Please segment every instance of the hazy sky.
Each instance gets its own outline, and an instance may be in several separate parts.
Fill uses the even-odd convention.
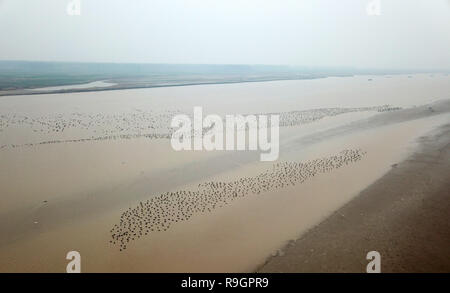
[[[135,0],[81,0],[81,16],[69,16],[65,9],[71,0],[0,0],[0,60],[32,60],[118,62],[246,64],[281,64],[315,66],[342,66],[384,68],[450,69],[450,0],[379,0],[381,7],[381,16],[369,16],[366,11],[367,4],[373,0]]]

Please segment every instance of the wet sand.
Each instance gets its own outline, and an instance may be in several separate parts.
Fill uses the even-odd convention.
[[[282,249],[282,255],[272,258],[256,271],[263,272],[365,272],[368,261],[365,260],[366,254],[373,249],[381,254],[381,272],[403,272],[424,273],[435,272],[448,273],[450,269],[450,147],[450,123],[419,138],[420,147],[416,152],[400,163],[392,165],[392,169],[385,175],[360,193],[357,197],[319,224],[307,232],[299,239],[290,243]]]
[[[350,107],[324,111],[320,106],[332,107],[337,103],[313,81],[295,84],[287,82],[265,84],[268,94],[254,85],[204,86],[183,91],[179,88],[152,90],[150,98],[140,93],[125,100],[100,93],[87,97],[80,94],[21,97],[6,97],[1,100],[3,111],[17,111],[20,115],[7,118],[1,136],[6,142],[0,152],[0,180],[2,204],[0,210],[0,271],[15,272],[64,272],[66,263],[65,256],[70,249],[80,251],[82,258],[82,272],[252,272],[287,243],[323,220],[389,171],[392,164],[399,163],[416,149],[416,138],[447,122],[450,104],[447,100],[416,108],[410,103],[421,102],[425,104],[438,98],[447,98],[425,77],[421,88],[434,92],[433,98],[424,92],[415,91],[412,101],[405,98],[393,99],[399,87],[392,88],[392,79],[386,79],[386,83],[363,85],[361,79],[322,80],[329,86],[341,82],[337,96],[343,96],[350,91],[345,86],[353,83],[356,90],[374,96],[380,88],[389,93],[391,104],[406,108],[383,112],[371,110],[348,112],[349,108],[380,106],[390,99],[361,99],[357,94],[343,104]],[[207,109],[235,113],[238,104],[240,113],[276,112],[289,114],[290,125],[280,130],[280,161],[259,163],[259,152],[174,152],[168,140],[143,137],[122,137],[121,134],[140,134],[140,126],[153,121],[154,113],[160,113],[161,121],[177,111],[192,110],[191,105],[206,105]],[[95,137],[100,132],[118,132],[117,139],[71,141],[75,139]],[[269,98],[287,92],[292,97],[276,105]],[[313,121],[296,123],[306,117],[291,114],[293,110],[301,111],[306,109]],[[292,87],[309,89],[306,100],[296,97]],[[166,105],[181,105],[180,100],[194,93],[198,95],[178,109]],[[60,143],[38,144],[55,138],[67,140]],[[237,102],[242,96],[250,93],[248,100]],[[259,93],[263,95],[261,102],[254,106]],[[143,108],[154,112],[148,115],[139,111]],[[34,117],[33,123],[22,117]],[[400,83],[411,81],[400,77]],[[220,189],[224,184],[232,189]],[[218,97],[207,103],[217,93]],[[95,113],[105,107],[100,115]],[[53,107],[45,110],[45,104]]]
[[[307,156],[323,157],[339,148],[351,148],[357,145],[368,152],[361,160],[333,171],[310,178],[302,184],[266,192],[260,195],[250,195],[208,213],[197,213],[186,221],[181,221],[172,225],[167,231],[154,232],[149,236],[132,241],[125,251],[120,251],[119,247],[111,243],[111,230],[127,209],[139,207],[139,200],[128,201],[125,208],[120,204],[105,211],[98,206],[93,210],[100,214],[84,213],[56,225],[56,219],[64,219],[62,206],[40,206],[40,223],[19,240],[2,246],[1,261],[6,271],[63,271],[65,262],[61,256],[68,250],[77,250],[82,254],[84,261],[83,271],[144,272],[240,272],[251,271],[264,262],[267,256],[275,253],[290,239],[294,239],[351,199],[374,180],[384,174],[391,164],[402,160],[404,154],[399,155],[398,149],[405,150],[417,134],[425,132],[442,122],[442,116],[437,115],[428,119],[440,118],[435,121],[415,120],[348,136],[331,142],[324,143],[322,147],[315,146]],[[220,180],[231,180],[257,174],[264,166],[254,164],[208,178],[204,177],[200,182],[216,182]],[[197,183],[185,185],[181,190],[195,190]],[[390,145],[379,143],[390,139]],[[86,204],[96,202],[91,198]],[[66,209],[70,212],[70,204]]]

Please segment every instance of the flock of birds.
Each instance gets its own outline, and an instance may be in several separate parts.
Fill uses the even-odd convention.
[[[216,209],[229,204],[235,200],[250,195],[256,195],[301,183],[317,174],[329,172],[333,170],[358,161],[367,153],[360,149],[347,149],[335,155],[305,162],[283,162],[274,164],[272,168],[254,177],[243,177],[237,180],[229,182],[216,181],[203,183],[198,185],[198,190],[182,190],[160,194],[138,204],[134,207],[124,211],[121,215],[118,223],[114,225],[110,231],[111,235],[110,243],[118,247],[120,251],[125,250],[131,242],[153,233],[166,231],[175,223],[186,221],[197,214],[211,212]]]
[[[58,114],[34,117],[17,114],[4,114],[0,115],[0,134],[9,128],[16,128],[21,127],[30,129],[33,132],[38,134],[40,141],[36,142],[29,142],[21,144],[0,145],[0,149],[8,147],[15,148],[49,144],[82,142],[107,140],[130,139],[144,137],[152,139],[171,138],[170,120],[176,115],[181,113],[177,110],[168,110],[160,112],[146,111],[136,109],[132,112],[111,114],[89,114],[76,112],[67,114]],[[70,140],[66,137],[72,137]]]
[[[343,166],[360,160],[366,152],[359,149],[354,150],[345,150],[336,155],[306,162],[285,162],[274,164],[273,168],[253,177],[243,177],[237,180],[229,182],[208,182],[199,185],[197,190],[182,190],[161,194],[139,204],[123,212],[118,223],[111,228],[111,244],[118,246],[121,251],[126,249],[131,242],[151,233],[165,231],[175,223],[188,220],[196,214],[210,212],[235,200],[250,195],[255,195],[298,184],[320,173],[324,173]],[[16,114],[0,114],[0,136],[7,128],[27,127],[43,137],[47,137],[52,139],[21,144],[0,145],[0,150],[8,147],[12,148],[47,144],[83,142],[105,140],[130,139],[142,137],[153,139],[170,139],[173,131],[170,127],[171,118],[182,112],[178,111],[153,112],[137,110],[133,112],[118,114],[84,114],[79,112],[68,114],[59,114],[36,117],[32,117]],[[322,118],[351,112],[370,111],[393,111],[401,108],[386,106],[354,108],[330,108],[274,113],[264,113],[268,115],[280,115],[280,127],[295,126],[313,122]],[[211,131],[212,127],[204,128],[203,132]],[[72,134],[76,134],[74,138],[68,139]],[[81,133],[86,136],[77,138]]]
[[[167,130],[173,116],[182,113],[177,110],[168,110],[160,112],[146,111],[136,109],[131,112],[108,114],[98,113],[92,114],[76,112],[67,114],[55,114],[51,115],[34,117],[17,114],[4,114],[0,115],[0,132],[11,126],[23,126],[28,127],[34,132],[46,134],[57,134],[72,130],[78,131],[82,130],[90,131],[100,136],[108,136],[122,134],[137,133],[146,133],[152,130]]]
[[[273,114],[278,114],[280,117],[280,127],[295,126],[313,122],[320,119],[327,117],[331,117],[346,113],[372,111],[381,112],[394,111],[402,109],[399,107],[395,107],[388,105],[383,105],[381,106],[364,107],[348,108],[323,108],[308,110],[299,111],[295,111],[276,113],[270,113]]]
[[[132,112],[109,114],[90,114],[77,112],[66,114],[57,114],[35,117],[18,114],[0,114],[0,135],[8,129],[27,128],[38,135],[39,141],[0,145],[0,149],[26,147],[49,144],[82,142],[139,138],[160,139],[171,139],[174,129],[169,126],[174,115],[183,114],[178,110],[168,110],[160,112],[146,111],[136,109]],[[280,115],[280,127],[295,126],[313,122],[322,118],[351,112],[372,111],[381,112],[399,110],[400,108],[387,105],[381,106],[353,108],[327,108],[275,113],[260,113],[267,115]],[[192,114],[186,114],[192,119]]]

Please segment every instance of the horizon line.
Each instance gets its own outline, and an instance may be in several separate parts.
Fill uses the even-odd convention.
[[[167,62],[169,63],[161,62],[124,62],[102,61],[76,61],[36,60],[18,59],[10,60],[0,59],[0,62],[12,62],[35,63],[45,63],[80,64],[98,64],[121,65],[173,65],[196,66],[252,66],[281,67],[304,69],[341,69],[359,71],[391,71],[414,72],[421,72],[425,73],[432,72],[445,72],[450,73],[450,68],[395,68],[373,67],[359,67],[344,65],[304,65],[282,64],[247,63],[175,63]]]

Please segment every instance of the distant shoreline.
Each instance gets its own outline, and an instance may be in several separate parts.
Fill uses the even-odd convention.
[[[338,77],[336,76],[316,76],[312,77],[292,78],[278,78],[255,80],[229,81],[194,82],[190,83],[168,84],[142,85],[117,85],[106,87],[98,87],[78,89],[70,89],[50,91],[39,91],[39,88],[34,88],[20,89],[8,91],[0,91],[0,97],[11,96],[33,95],[54,94],[74,93],[91,92],[107,91],[120,90],[139,89],[152,88],[175,87],[187,86],[206,85],[232,84],[245,83],[268,82],[277,81],[300,80],[305,80],[318,79],[330,77]],[[339,75],[339,77],[350,77],[354,75]],[[111,80],[105,80],[109,82]]]
[[[418,74],[449,75],[450,71],[442,70],[404,70],[382,69],[363,69],[340,67],[310,67],[278,65],[200,64],[142,64],[120,63],[81,63],[59,62],[17,61],[0,61],[0,96],[76,93],[118,90],[205,85],[226,84],[291,80],[307,80],[331,77],[376,76],[414,75]],[[112,86],[97,86],[99,81],[112,83]]]
[[[250,80],[239,80],[200,82],[165,84],[139,85],[140,84],[121,84],[114,79],[106,80],[98,80],[80,84],[69,84],[66,86],[82,85],[100,81],[114,83],[115,85],[103,87],[79,88],[55,90],[53,91],[39,91],[40,88],[28,88],[13,90],[0,91],[0,97],[13,96],[40,95],[56,94],[73,93],[94,92],[108,91],[123,90],[140,89],[155,88],[176,87],[190,86],[207,85],[235,84],[246,83],[254,83],[267,82],[282,81],[309,80],[333,77],[346,77],[365,76],[367,74],[352,74],[346,75],[309,76],[309,77],[304,76],[300,77],[282,78],[274,78]],[[407,75],[410,79],[415,74],[409,74],[400,73],[396,74],[371,74],[367,76],[384,76],[389,77],[395,75]],[[58,85],[62,87],[67,85]],[[448,75],[445,73],[439,73],[441,74]],[[418,73],[422,75],[426,73]],[[433,75],[435,73],[428,73]],[[372,79],[368,80],[372,82]]]

